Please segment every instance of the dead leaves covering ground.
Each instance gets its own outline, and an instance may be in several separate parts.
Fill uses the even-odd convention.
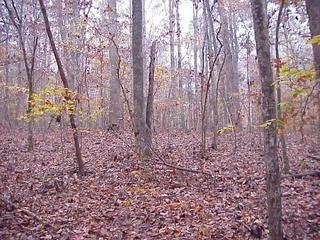
[[[205,159],[201,159],[199,152],[199,137],[196,133],[166,132],[155,135],[155,150],[158,155],[150,162],[139,162],[133,150],[133,140],[129,133],[82,131],[82,148],[87,174],[81,180],[77,177],[73,152],[73,145],[70,133],[53,132],[36,135],[36,147],[33,153],[28,153],[25,146],[26,136],[24,132],[8,132],[1,129],[0,162],[0,197],[8,200],[19,207],[15,209],[0,201],[0,239],[173,239],[252,239],[267,239],[264,167],[259,135],[238,134],[238,152],[233,153],[232,135],[219,138],[219,151],[210,151]],[[315,177],[306,177],[299,179],[288,177],[283,180],[283,217],[284,229],[287,239],[320,239],[320,196],[319,179]],[[319,162],[305,158],[306,146],[291,136],[289,144],[289,155],[293,172],[303,172],[314,169],[319,169]],[[212,179],[204,175],[179,171],[156,163],[159,156],[171,164],[187,168],[206,171],[213,175]],[[41,221],[24,213],[23,208],[37,215]]]

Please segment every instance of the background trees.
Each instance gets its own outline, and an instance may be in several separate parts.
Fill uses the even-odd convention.
[[[192,0],[136,1],[112,0],[95,1],[89,0],[2,0],[0,11],[0,129],[27,130],[28,134],[25,143],[31,154],[42,142],[33,138],[41,133],[44,138],[59,129],[62,146],[68,145],[67,136],[73,137],[77,167],[80,174],[85,175],[84,162],[96,155],[90,151],[101,142],[91,144],[85,139],[93,133],[108,134],[121,139],[125,147],[118,143],[111,145],[123,148],[127,155],[116,154],[111,157],[112,161],[132,160],[131,146],[135,145],[135,154],[149,157],[148,164],[161,164],[171,169],[174,176],[177,171],[191,172],[212,179],[212,175],[221,176],[212,171],[212,163],[222,158],[227,159],[225,151],[235,158],[228,161],[227,168],[233,170],[246,156],[241,155],[244,148],[247,155],[261,145],[265,147],[264,158],[266,163],[268,212],[271,239],[282,239],[280,179],[296,173],[297,161],[289,165],[293,139],[297,137],[305,144],[313,143],[314,147],[309,151],[313,159],[319,159],[318,142],[313,141],[316,134],[319,138],[319,33],[319,1],[308,0],[304,1],[224,0]],[[195,161],[184,167],[180,166],[184,154]],[[64,157],[73,156],[65,149]],[[177,149],[179,154],[169,155]],[[256,154],[254,163],[260,161]],[[278,138],[282,147],[278,149]],[[130,142],[135,137],[135,143]]]
[[[244,1],[233,2],[223,1],[216,3],[212,1],[197,2],[181,1],[169,1],[164,4],[150,4],[150,11],[146,12],[146,30],[143,55],[147,66],[147,50],[154,39],[158,39],[159,55],[155,68],[155,121],[154,125],[156,129],[175,128],[200,129],[203,112],[206,116],[206,131],[213,132],[232,126],[241,129],[241,127],[257,128],[261,122],[259,117],[260,91],[255,59],[253,52],[252,22],[248,14],[249,4]],[[67,76],[70,80],[70,88],[83,98],[77,105],[82,125],[106,127],[116,124],[130,126],[129,112],[125,98],[132,106],[132,84],[130,27],[126,24],[131,22],[128,5],[123,2],[105,1],[98,5],[88,1],[81,1],[78,7],[73,2],[58,0],[48,4],[49,15],[53,22],[53,31]],[[279,34],[278,43],[281,54],[281,63],[292,68],[301,68],[311,61],[307,45],[300,49],[301,54],[298,53],[298,45],[308,34],[309,29],[303,24],[306,20],[306,9],[301,2],[284,6],[282,22],[279,26]],[[22,26],[29,35],[25,42],[28,61],[31,64],[33,42],[38,33],[38,56],[36,53],[33,82],[36,82],[34,89],[37,93],[49,85],[59,86],[52,62],[52,56],[48,42],[41,28],[41,20],[31,26],[32,22],[23,15],[20,20],[25,22]],[[14,53],[8,50],[6,60],[7,75],[3,74],[3,79],[11,79],[8,85],[20,85],[24,65]],[[20,39],[14,36],[15,28],[4,4],[1,14],[3,22],[3,48],[15,46]],[[22,104],[26,95],[18,92],[19,103],[9,111],[7,104],[2,104],[5,118],[1,118],[2,124],[24,125],[24,121],[16,121],[17,117],[23,115],[24,109]],[[304,131],[314,125],[313,116],[317,110],[313,109],[309,100],[306,110]],[[278,3],[269,3],[270,26],[276,28]],[[283,111],[283,120],[290,122],[289,128],[299,126],[293,121],[299,121],[299,113],[295,119],[288,111]],[[39,10],[36,5],[26,2],[23,11],[30,12],[34,11],[34,19],[39,19]],[[283,102],[288,102],[290,90],[283,86]],[[34,127],[45,127],[47,114],[44,118],[38,120]],[[159,23],[155,24],[152,11],[159,11]],[[275,31],[270,31],[271,43],[275,43]],[[215,149],[217,134],[213,134],[212,144]],[[7,88],[3,88],[2,94],[6,96],[11,91]],[[307,97],[301,96],[300,106],[294,109],[299,109]],[[189,7],[193,8],[193,16],[186,14]],[[22,2],[17,1],[15,4],[19,12]],[[208,105],[203,110],[206,95]],[[145,90],[147,85],[146,74],[144,74]],[[12,10],[11,2],[7,1],[8,8]],[[297,27],[290,27],[300,25],[300,33],[296,31]],[[216,57],[216,62],[214,68],[210,67]],[[222,46],[218,57],[220,47],[219,38]],[[180,112],[179,116],[173,113]],[[273,59],[275,54],[272,50]]]

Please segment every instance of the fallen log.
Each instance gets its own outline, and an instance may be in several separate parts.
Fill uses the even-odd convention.
[[[290,177],[297,178],[302,178],[306,176],[311,176],[320,178],[320,171],[316,170],[317,171],[311,171],[303,173],[295,174],[291,174],[283,175],[282,178],[286,178]]]
[[[320,161],[320,156],[319,156],[308,154],[307,157],[312,159]]]

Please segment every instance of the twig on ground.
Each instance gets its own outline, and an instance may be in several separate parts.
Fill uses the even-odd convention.
[[[295,174],[290,174],[284,175],[283,174],[282,179],[290,177],[297,178],[301,178],[306,176],[310,176],[319,177],[320,179],[320,171],[318,170],[314,170],[316,171],[311,171],[303,173]]]
[[[55,231],[57,231],[57,229],[52,225],[44,220],[39,216],[27,209],[22,207],[20,207],[16,204],[2,197],[0,197],[0,201],[1,201],[5,204],[16,210],[21,212],[30,217],[31,217],[42,224],[43,224],[44,227],[49,227],[53,229]]]
[[[320,156],[319,156],[308,154],[307,157],[312,159],[320,161]]]

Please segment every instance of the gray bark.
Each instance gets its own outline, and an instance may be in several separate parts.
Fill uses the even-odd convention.
[[[276,58],[278,63],[276,66],[276,77],[279,78],[280,72],[280,63],[279,42],[279,31],[281,20],[281,18],[284,6],[284,0],[282,0],[279,10],[276,27],[276,33],[275,50]],[[282,129],[282,132],[280,134],[279,139],[281,146],[283,161],[283,172],[287,174],[289,172],[290,168],[289,162],[287,154],[286,143],[285,134],[285,130],[283,126],[278,126],[279,129]],[[282,114],[280,105],[281,101],[281,85],[279,85],[276,92],[277,98],[276,107],[277,105],[276,111],[277,109],[277,119],[281,119],[282,121]]]
[[[175,97],[176,91],[176,87],[175,68],[175,63],[174,44],[174,34],[175,19],[173,10],[174,6],[173,0],[169,0],[169,26],[170,46],[170,78],[171,84],[169,92],[169,98],[171,97]]]
[[[118,75],[119,69],[119,58],[115,44],[112,42],[117,40],[116,39],[118,29],[117,28],[118,24],[117,23],[117,11],[116,0],[108,0],[109,8],[110,8],[109,15],[109,34],[113,41],[111,41],[110,39],[109,53],[110,71],[111,75],[110,82],[110,90],[109,113],[109,126],[123,126],[122,115],[121,92],[120,80]]]
[[[193,51],[194,57],[193,55],[194,64],[193,62],[194,72],[194,77],[195,95],[196,96],[198,95],[199,88],[198,79],[198,40],[199,36],[198,21],[198,5],[194,0],[193,5],[193,30],[194,40],[193,47]],[[192,102],[194,112],[193,115],[193,128],[195,129],[197,128],[198,114],[198,110],[197,97],[195,97],[193,99],[193,104]]]
[[[213,20],[209,2],[209,0],[205,0],[204,3],[207,12],[209,37],[209,47],[211,58],[211,63],[212,63],[213,59],[213,53],[216,57],[217,55],[219,50],[217,45],[216,36],[214,29]],[[213,117],[213,121],[212,125],[213,135],[211,141],[211,147],[216,150],[217,148],[217,141],[216,134],[218,123],[218,104],[216,100],[217,100],[218,92],[215,92],[215,88],[212,88],[212,98],[211,98]],[[215,65],[216,65],[217,72],[218,71],[219,71],[221,65],[218,57]],[[212,86],[214,86],[218,83],[214,80]],[[210,63],[211,67],[214,67],[216,67],[211,64]]]
[[[144,116],[144,110],[145,104],[144,99],[144,82],[143,78],[144,74],[143,67],[144,69],[143,58],[143,45],[142,47],[143,39],[142,41],[143,36],[142,5],[142,0],[132,0],[132,22],[133,20],[132,29],[132,50],[133,72],[133,92],[134,114],[134,129],[135,141],[136,149],[140,156],[144,156],[149,153],[149,149],[146,143],[146,124]]]
[[[320,35],[320,1],[318,0],[306,0],[306,5],[307,11],[309,18],[309,24],[310,32],[312,37],[315,36]],[[318,98],[318,134],[318,145],[320,145],[320,45],[314,44],[312,46],[313,51],[314,63],[314,64],[316,72],[316,80],[318,85],[317,90],[318,90],[317,94]]]
[[[146,123],[147,127],[146,131],[147,131],[146,137],[146,141],[147,145],[151,147],[152,145],[152,135],[153,123],[152,125],[153,119],[153,112],[154,92],[154,80],[155,68],[156,42],[154,41],[151,46],[150,54],[149,73],[149,85],[147,98],[146,117]]]
[[[275,91],[272,85],[273,81],[273,76],[271,63],[270,50],[269,35],[267,25],[266,0],[251,0],[251,5],[253,17],[255,37],[257,54],[258,58],[259,72],[261,80],[262,96],[262,116],[264,122],[276,118]],[[276,123],[275,122],[269,127],[264,129],[264,160],[266,165],[267,185],[267,204],[269,236],[270,240],[283,240],[282,219],[281,192],[279,167],[277,143]]]
[[[180,126],[183,130],[186,127],[185,120],[184,99],[184,95],[182,78],[181,74],[182,64],[181,45],[181,34],[180,19],[180,15],[179,10],[180,0],[176,0],[176,18],[177,38],[177,48],[178,52],[177,57],[178,57],[177,62],[177,68],[178,84],[179,92],[180,112]]]

